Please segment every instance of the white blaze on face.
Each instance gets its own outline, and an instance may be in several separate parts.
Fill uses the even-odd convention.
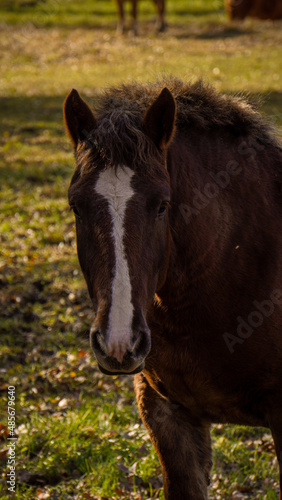
[[[134,174],[132,170],[127,167],[123,167],[119,166],[116,170],[111,168],[101,172],[95,187],[95,191],[107,200],[112,221],[113,227],[112,235],[114,244],[115,258],[115,265],[114,276],[112,284],[112,300],[109,315],[107,338],[108,355],[116,357],[121,362],[126,351],[130,346],[131,328],[133,316],[133,306],[131,302],[131,285],[127,260],[124,248],[124,233],[125,235],[124,221],[127,204],[134,194],[134,191],[131,186],[131,179]]]

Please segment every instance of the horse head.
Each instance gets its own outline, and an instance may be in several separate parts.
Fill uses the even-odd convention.
[[[154,302],[155,294],[164,283],[169,259],[169,216],[170,188],[169,177],[166,167],[166,153],[174,132],[176,106],[172,93],[165,87],[156,100],[139,116],[132,111],[124,109],[103,110],[95,114],[74,89],[66,98],[64,110],[66,128],[75,149],[76,167],[69,190],[69,202],[76,218],[77,249],[79,259],[96,315],[90,334],[90,341],[100,369],[104,373],[113,375],[122,373],[133,374],[142,370],[151,345],[150,332],[147,322],[147,316]]]

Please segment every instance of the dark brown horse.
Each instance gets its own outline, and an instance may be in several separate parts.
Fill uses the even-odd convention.
[[[276,20],[282,18],[282,0],[225,0],[225,8],[231,20],[239,19],[244,20],[247,16],[265,20]]]
[[[65,101],[65,122],[75,150],[76,168],[69,190],[69,202],[76,216],[78,256],[96,313],[90,336],[91,344],[101,371],[106,374],[135,374],[135,388],[141,416],[159,456],[163,472],[165,498],[171,500],[206,500],[211,464],[210,424],[218,422],[270,427],[282,472],[282,149],[271,128],[258,113],[242,100],[218,94],[201,82],[190,85],[168,78],[165,82],[143,86],[137,84],[111,89],[102,96],[94,114],[74,89]]]
[[[157,10],[156,31],[161,32],[165,30],[165,18],[164,20],[165,12],[165,0],[153,0],[155,4]],[[118,18],[119,16],[117,31],[122,34],[125,30],[125,21],[124,8],[124,4],[126,0],[116,0],[117,5],[118,9]],[[134,34],[138,34],[137,10],[138,0],[127,0],[131,2],[132,10],[132,29]]]

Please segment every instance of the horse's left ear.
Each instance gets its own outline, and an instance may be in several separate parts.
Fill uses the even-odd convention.
[[[66,129],[72,141],[75,148],[76,148],[79,142],[87,139],[89,135],[97,126],[95,117],[93,113],[85,101],[80,97],[78,93],[74,88],[68,95],[65,101],[64,106],[64,117]]]
[[[173,136],[175,124],[176,112],[176,102],[170,91],[166,88],[164,88],[158,97],[148,109],[144,117],[143,124],[145,132],[153,141],[159,149],[163,149],[167,148]]]

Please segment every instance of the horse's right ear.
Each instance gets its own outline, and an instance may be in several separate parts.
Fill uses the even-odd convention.
[[[86,103],[79,95],[77,91],[74,88],[68,95],[65,101],[64,106],[64,116],[65,124],[67,132],[71,139],[75,148],[76,148],[79,142],[87,139],[90,133],[96,128],[97,124],[94,114]]]

